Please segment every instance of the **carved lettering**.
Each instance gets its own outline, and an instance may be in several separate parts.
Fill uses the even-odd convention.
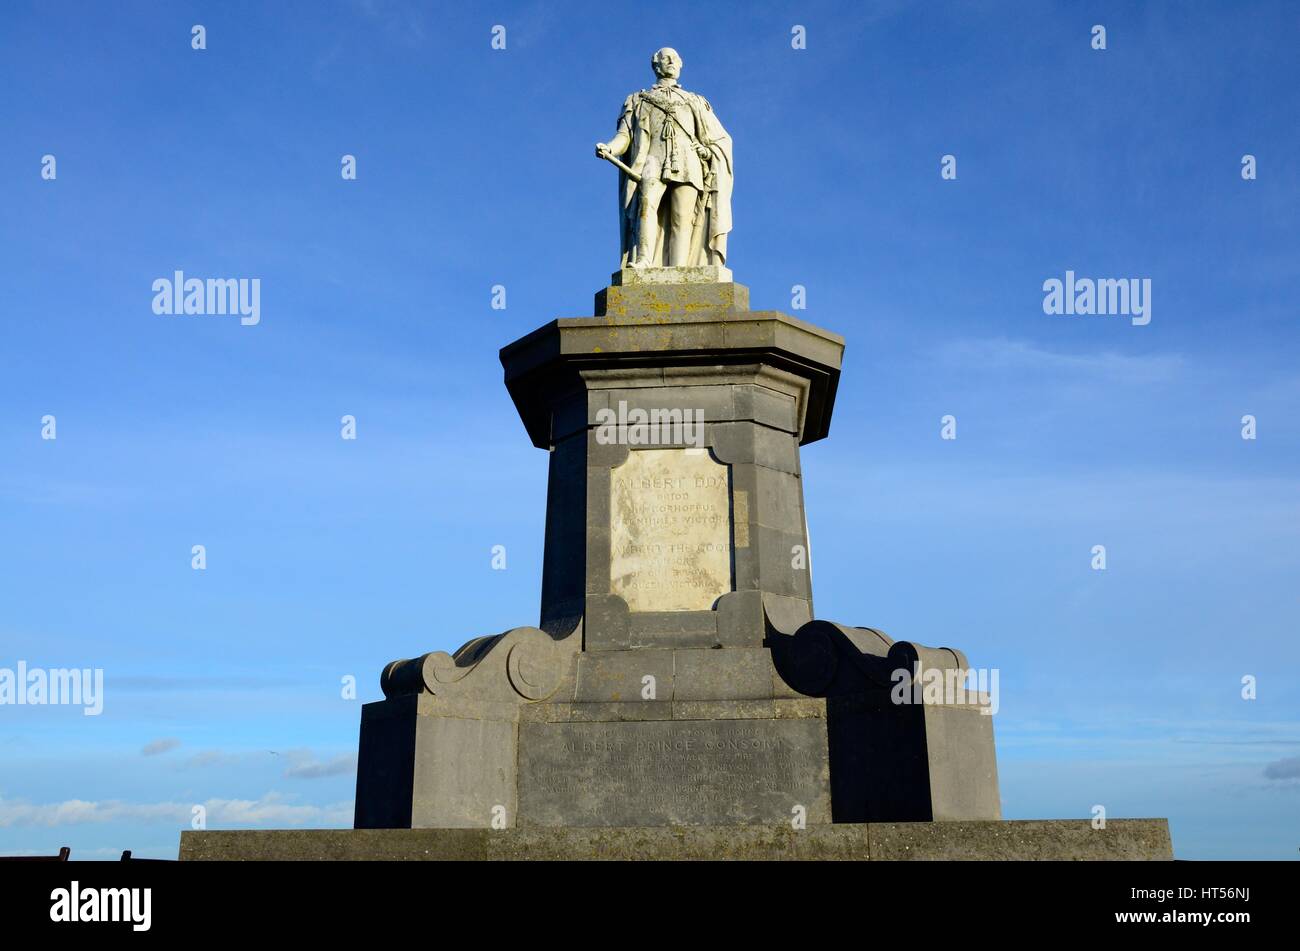
[[[625,599],[631,611],[698,611],[711,609],[718,597],[732,590],[732,563],[729,470],[703,451],[675,448],[630,451],[627,462],[611,471],[610,521],[611,541],[611,592]]]

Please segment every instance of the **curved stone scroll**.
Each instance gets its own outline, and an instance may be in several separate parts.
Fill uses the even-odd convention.
[[[518,627],[500,634],[472,639],[452,654],[439,650],[410,659],[393,661],[384,668],[380,678],[381,688],[386,698],[425,693],[452,699],[495,702],[523,700],[533,702],[546,700],[556,692],[564,681],[581,642],[578,626],[560,639],[536,627]]]
[[[564,677],[566,653],[550,636],[523,638],[510,646],[506,659],[507,674],[511,685],[520,696],[531,701],[545,700],[555,693]]]
[[[831,764],[832,813],[834,822],[928,822],[938,820],[993,820],[1001,818],[992,717],[985,693],[940,691],[932,701],[929,676],[921,689],[917,667],[943,671],[942,685],[965,679],[968,663],[961,651],[895,641],[882,631],[816,620],[801,625],[792,635],[769,631],[768,640],[777,671],[795,691],[826,699],[828,747]],[[912,679],[912,691],[897,691],[908,680],[895,676],[905,670]]]
[[[776,669],[789,686],[803,694],[823,697],[855,693],[873,689],[888,689],[893,682],[894,671],[902,668],[913,671],[918,661],[926,668],[969,669],[964,653],[951,648],[932,648],[904,641],[895,641],[882,631],[872,628],[848,626],[821,620],[814,620],[801,625],[792,636],[771,632],[768,639]]]

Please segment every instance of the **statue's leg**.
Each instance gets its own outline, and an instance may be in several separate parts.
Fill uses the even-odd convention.
[[[686,266],[690,264],[691,245],[698,193],[696,189],[688,184],[676,184],[672,190],[670,198],[670,236],[668,266]]]
[[[659,206],[665,190],[664,182],[654,179],[642,178],[641,188],[636,261],[632,263],[634,267],[649,267],[658,266],[661,262],[653,257],[659,240]]]

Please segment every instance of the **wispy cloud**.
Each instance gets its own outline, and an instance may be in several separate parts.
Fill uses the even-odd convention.
[[[198,752],[186,758],[178,764],[181,769],[200,769],[217,766],[230,767],[252,762],[255,756],[248,753],[233,753],[211,749]]]
[[[1300,756],[1286,758],[1267,764],[1264,770],[1264,777],[1271,780],[1289,780],[1300,779]]]
[[[347,774],[355,771],[357,762],[355,754],[342,754],[326,760],[318,760],[310,750],[293,750],[286,753],[291,763],[284,772],[284,778],[305,779],[321,778]]]
[[[272,750],[232,751],[213,749],[199,751],[177,762],[176,767],[183,770],[214,768],[244,768],[266,763],[268,757],[280,757],[286,764],[282,774],[285,779],[316,779],[348,774],[356,769],[356,754],[344,753],[323,759],[310,749],[298,748],[280,752]]]
[[[147,756],[152,756],[161,754],[177,748],[182,745],[178,738],[161,738],[147,743],[141,750],[142,755]]]
[[[1065,353],[1048,350],[1027,341],[1002,338],[955,340],[940,349],[939,358],[947,365],[966,369],[1002,371],[1015,370],[1030,373],[1070,374],[1132,384],[1162,383],[1174,380],[1186,367],[1186,362],[1180,354],[1135,355],[1112,351],[1101,351],[1090,353]]]
[[[112,678],[113,689],[145,692],[152,691],[168,692],[173,691],[190,692],[198,690],[220,690],[224,689],[245,690],[260,690],[297,685],[301,682],[286,678],[269,678],[245,676],[182,677],[173,676],[132,675]]]

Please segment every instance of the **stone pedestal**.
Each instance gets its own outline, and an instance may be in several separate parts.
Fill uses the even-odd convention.
[[[557,319],[501,350],[506,382],[533,444],[551,454],[540,624],[472,640],[453,654],[438,652],[388,665],[381,680],[386,698],[363,711],[356,806],[357,828],[537,828],[778,826],[798,829],[846,822],[997,819],[1000,815],[991,721],[982,696],[960,703],[900,704],[890,695],[896,673],[918,663],[956,672],[967,665],[961,652],[896,642],[878,631],[814,621],[799,448],[828,434],[844,345],[841,337],[777,311],[749,311],[747,290],[719,267],[620,272],[596,298],[596,316]]]

